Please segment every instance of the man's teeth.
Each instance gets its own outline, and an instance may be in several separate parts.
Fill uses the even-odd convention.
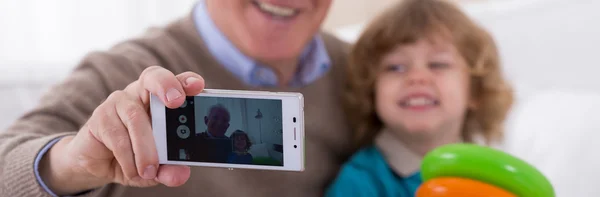
[[[415,98],[411,98],[407,100],[402,103],[405,106],[427,106],[436,104],[436,102],[432,99],[422,97],[419,97]]]
[[[282,7],[266,3],[262,2],[257,2],[258,5],[261,10],[269,13],[273,15],[283,17],[287,17],[291,16],[295,13],[295,9],[291,8]]]

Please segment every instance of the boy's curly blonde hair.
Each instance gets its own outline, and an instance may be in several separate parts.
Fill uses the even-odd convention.
[[[502,138],[504,120],[513,102],[512,90],[503,77],[497,48],[493,39],[490,34],[476,24],[452,3],[438,0],[404,0],[386,11],[372,22],[354,45],[350,55],[350,63],[345,95],[346,107],[349,120],[355,130],[359,147],[372,143],[373,139],[382,128],[383,124],[376,114],[375,103],[375,82],[380,70],[382,58],[399,45],[414,43],[421,38],[429,38],[440,37],[451,40],[469,66],[471,98],[475,101],[476,107],[467,111],[462,131],[463,141],[468,142],[474,142],[476,136],[481,136],[487,145]]]

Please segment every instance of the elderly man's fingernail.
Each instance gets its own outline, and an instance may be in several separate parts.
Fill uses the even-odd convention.
[[[192,77],[188,77],[190,78],[187,78],[185,82],[188,86],[201,80],[197,79],[199,78]]]
[[[176,89],[172,88],[167,91],[166,96],[168,102],[175,100],[181,97],[182,95],[183,94]]]
[[[143,173],[143,178],[147,180],[151,180],[155,178],[156,178],[157,170],[155,166],[154,165],[150,165],[148,166],[147,166]]]

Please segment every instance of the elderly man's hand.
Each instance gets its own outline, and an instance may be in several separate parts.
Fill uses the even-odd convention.
[[[204,87],[204,81],[202,77],[196,74],[188,72],[176,76],[171,72],[161,67],[156,66],[147,68],[141,75],[138,80],[128,85],[124,90],[113,92],[101,105],[97,107],[88,121],[75,136],[62,138],[57,144],[52,147],[41,163],[40,173],[50,189],[59,195],[67,195],[99,187],[109,183],[117,183],[130,186],[145,187],[161,184],[174,187],[184,184],[190,176],[190,170],[188,166],[158,165],[158,156],[152,131],[149,110],[149,93],[157,95],[168,108],[176,108],[182,105],[186,95],[195,95],[201,92]]]

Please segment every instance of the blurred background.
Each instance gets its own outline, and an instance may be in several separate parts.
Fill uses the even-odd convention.
[[[497,146],[528,161],[547,174],[556,187],[558,196],[600,196],[600,153],[595,151],[600,150],[600,66],[598,62],[600,41],[600,0],[455,0],[470,15],[493,34],[499,46],[506,74],[515,88],[517,99],[507,124],[506,141]],[[48,87],[64,77],[75,66],[82,56],[93,50],[103,50],[122,40],[141,34],[149,27],[163,25],[190,12],[195,0],[113,0],[91,1],[63,0],[0,0],[0,111],[0,129],[4,128],[36,103],[39,97]],[[365,24],[384,8],[400,0],[335,0],[330,13],[323,26],[324,30],[332,33],[349,42],[353,42],[361,32]]]

